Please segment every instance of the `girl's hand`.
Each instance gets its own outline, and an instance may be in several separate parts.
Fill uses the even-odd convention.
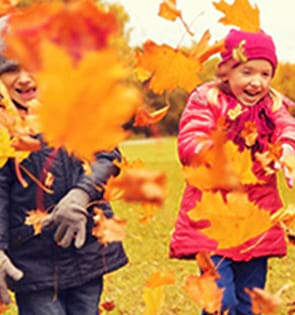
[[[291,156],[295,156],[295,151],[291,145],[287,144],[283,144],[282,147],[282,153],[281,157],[279,161],[275,163],[274,168],[277,170],[282,169],[284,173],[284,175],[287,181],[288,186],[291,188],[294,186],[294,173],[286,163],[286,161],[287,157]]]

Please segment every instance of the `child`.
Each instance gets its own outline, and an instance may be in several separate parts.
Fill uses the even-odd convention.
[[[23,188],[16,175],[12,158],[0,170],[0,297],[3,303],[9,303],[6,280],[9,281],[9,287],[14,291],[20,314],[25,315],[47,315],[51,314],[62,315],[98,315],[98,305],[103,286],[103,275],[119,268],[128,263],[121,242],[110,243],[106,246],[100,243],[91,233],[93,222],[91,218],[92,208],[88,208],[89,203],[99,200],[105,215],[110,218],[113,214],[110,205],[102,200],[102,186],[109,177],[118,173],[118,169],[112,161],[121,159],[119,150],[97,153],[96,161],[91,164],[92,175],[86,175],[82,166],[82,162],[62,149],[56,151],[46,146],[41,136],[33,136],[40,141],[39,149],[36,149],[20,164],[44,185],[49,177],[53,181],[50,187],[53,193],[44,192],[30,177],[23,174],[29,187]],[[16,63],[1,57],[0,62],[0,77],[15,105],[25,118],[30,102],[37,96],[37,88],[33,77]],[[29,210],[41,209],[53,211],[43,223],[43,232],[35,236],[32,226],[26,225],[25,221]]]
[[[281,143],[283,147],[282,160],[286,154],[294,154],[295,142],[295,120],[289,113],[285,104],[285,99],[271,89],[270,84],[277,66],[277,58],[274,44],[271,37],[262,32],[250,33],[237,30],[231,30],[225,40],[225,50],[222,54],[217,73],[220,82],[207,83],[197,88],[190,96],[180,122],[178,145],[180,160],[185,165],[189,165],[194,155],[199,153],[209,143],[198,139],[209,138],[210,132],[215,129],[220,118],[225,118],[227,125],[227,138],[237,144],[241,150],[250,149],[252,154],[253,164],[252,169],[257,177],[264,180],[260,184],[245,185],[244,189],[248,196],[248,200],[254,201],[260,207],[273,213],[283,206],[278,193],[275,173],[267,174],[260,163],[255,159],[255,153],[262,153],[266,151],[270,143]],[[237,247],[227,249],[217,250],[215,241],[209,239],[198,227],[198,222],[190,220],[187,214],[202,197],[202,192],[195,187],[188,185],[185,189],[180,211],[170,245],[170,256],[178,258],[192,257],[200,251],[214,252],[213,259],[221,276],[218,281],[218,285],[225,288],[222,311],[229,310],[229,315],[252,315],[250,297],[245,293],[244,288],[264,288],[266,279],[267,265],[267,259],[271,256],[284,256],[286,252],[286,245],[283,230],[278,226],[274,226],[265,233],[263,238],[255,237]],[[247,146],[241,134],[246,122],[255,122],[257,126],[257,138],[253,145]],[[288,182],[291,187],[294,182],[285,169]],[[236,115],[228,114],[240,109]]]

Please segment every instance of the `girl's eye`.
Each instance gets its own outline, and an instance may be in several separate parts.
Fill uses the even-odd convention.
[[[272,75],[268,72],[265,72],[261,75],[263,75],[263,77],[267,78],[271,76]]]
[[[250,75],[251,73],[251,71],[246,69],[244,69],[243,72],[244,75]]]

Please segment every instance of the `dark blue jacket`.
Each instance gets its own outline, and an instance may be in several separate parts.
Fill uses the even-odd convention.
[[[16,292],[25,291],[33,291],[48,288],[62,289],[77,286],[119,268],[128,262],[120,242],[111,243],[106,246],[101,244],[96,238],[91,235],[92,221],[88,220],[86,244],[80,249],[76,249],[73,245],[66,249],[57,246],[53,239],[54,228],[44,228],[41,234],[34,236],[33,227],[24,224],[28,210],[44,208],[50,211],[71,188],[77,187],[86,191],[90,196],[92,201],[101,199],[103,193],[96,187],[100,187],[111,175],[115,175],[119,171],[113,163],[113,159],[121,159],[118,149],[108,153],[100,153],[96,155],[96,160],[92,165],[92,175],[85,175],[81,162],[62,149],[54,151],[46,146],[39,151],[34,152],[20,164],[25,168],[36,178],[43,183],[49,170],[52,174],[54,179],[51,189],[55,192],[51,194],[45,192],[21,169],[22,174],[28,184],[28,188],[23,188],[16,176],[14,161],[10,159],[4,167],[0,169],[0,249],[6,249],[13,263],[24,272],[24,277],[16,283],[10,279],[9,284],[10,288]],[[106,216],[110,217],[113,213],[109,204],[104,202],[102,206]]]

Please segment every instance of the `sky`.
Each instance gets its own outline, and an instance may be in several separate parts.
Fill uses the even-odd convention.
[[[158,16],[159,5],[163,0],[109,0],[105,2],[116,2],[121,4],[126,10],[130,17],[130,21],[127,26],[131,29],[131,45],[142,45],[148,38],[159,44],[165,43],[176,48],[179,44],[189,46],[194,41],[198,41],[205,30],[210,29],[212,36],[211,43],[224,37],[230,28],[218,22],[219,18],[223,16],[222,12],[217,11],[213,5],[211,0],[177,0],[177,8],[181,11],[185,21],[189,24],[191,29],[196,34],[192,37],[186,34],[184,28],[179,19],[174,22],[166,20]],[[279,61],[286,62],[295,63],[295,0],[249,0],[252,5],[257,5],[260,11],[261,26],[264,31],[273,37],[276,45]],[[224,0],[229,4],[233,3],[233,0]],[[213,2],[220,2],[220,0],[216,0]]]

